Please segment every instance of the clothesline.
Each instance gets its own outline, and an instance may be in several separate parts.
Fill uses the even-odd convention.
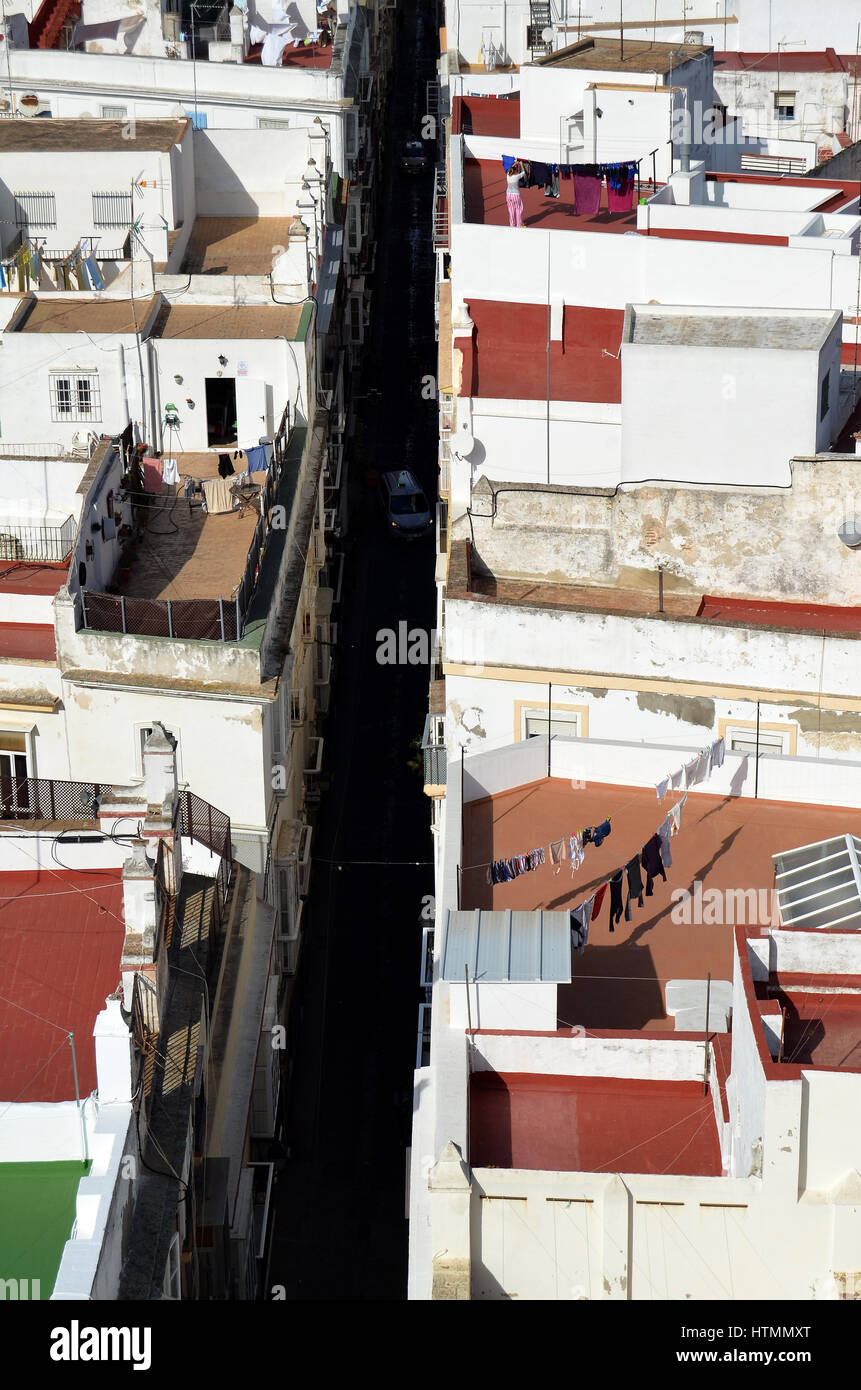
[[[595,216],[599,211],[603,181],[607,180],[607,205],[610,212],[632,211],[635,185],[638,179],[639,160],[583,164],[562,163],[539,161],[505,154],[501,156],[504,172],[509,176],[512,165],[516,162],[522,167],[524,187],[543,186],[548,190],[548,196],[559,197],[558,180],[573,181],[573,194],[575,215]]]

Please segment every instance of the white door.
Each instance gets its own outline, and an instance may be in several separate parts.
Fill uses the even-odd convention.
[[[238,441],[241,447],[250,447],[256,445],[261,437],[271,435],[271,426],[268,420],[266,383],[259,379],[247,376],[236,376],[236,400]]]

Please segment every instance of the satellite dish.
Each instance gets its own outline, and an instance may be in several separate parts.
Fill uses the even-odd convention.
[[[541,33],[542,42],[549,44],[553,41],[555,31],[554,31],[553,27],[545,27]]]
[[[852,519],[847,520],[842,523],[838,529],[838,536],[845,545],[850,548],[857,548],[861,543],[861,516],[857,515]]]
[[[468,458],[471,454],[475,446],[475,440],[473,436],[465,430],[455,436],[454,451],[455,455],[460,458]]]

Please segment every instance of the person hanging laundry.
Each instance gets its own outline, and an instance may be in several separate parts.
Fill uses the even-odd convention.
[[[664,867],[670,867],[672,864],[672,859],[670,847],[671,827],[670,817],[669,814],[658,828],[657,833],[660,842],[661,856]]]
[[[562,864],[567,856],[567,847],[565,837],[557,841],[550,842],[549,849],[551,862],[554,866],[554,875],[558,875]]]
[[[642,907],[644,903],[643,893],[644,889],[640,868],[640,855],[634,855],[624,868],[627,877],[628,893],[625,908],[625,921],[631,921],[631,901],[635,896],[638,900],[638,906]]]
[[[620,869],[609,879],[610,895],[610,925],[609,929],[612,934],[615,930],[615,924],[621,920],[623,913],[623,891],[624,869]]]
[[[509,226],[514,227],[523,227],[523,205],[519,187],[524,178],[524,172],[519,162],[515,160],[506,175],[506,182],[507,186],[506,201],[509,218]]]
[[[592,841],[597,849],[602,843],[611,833],[611,828],[610,819],[606,818],[600,825],[592,828]]]
[[[516,157],[508,155],[502,155],[501,158],[504,171],[507,175],[513,165],[517,162]]]
[[[652,896],[655,878],[659,875],[666,883],[666,874],[661,851],[661,841],[657,831],[642,848],[641,863],[646,870],[646,886],[645,890],[646,896]]]
[[[656,791],[657,799],[663,799],[667,794],[670,779],[668,775],[656,784]]]
[[[711,760],[712,768],[723,766],[725,753],[725,739],[722,737],[714,741],[711,747]]]

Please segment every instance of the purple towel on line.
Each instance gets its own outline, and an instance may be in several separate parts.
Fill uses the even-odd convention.
[[[600,208],[602,180],[597,177],[574,174],[574,206],[576,215],[595,216]]]

